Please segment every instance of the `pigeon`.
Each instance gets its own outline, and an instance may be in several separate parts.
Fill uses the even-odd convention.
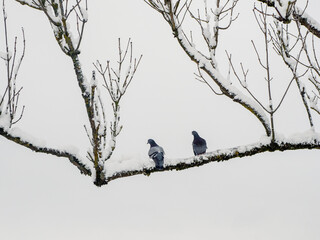
[[[149,139],[147,143],[148,144],[150,144],[150,148],[148,152],[149,157],[152,158],[155,163],[155,167],[157,170],[161,170],[163,169],[164,157],[164,153],[165,155],[163,148],[156,143],[153,139]]]
[[[194,137],[192,144],[194,154],[196,155],[194,156],[199,155],[205,153],[207,148],[206,140],[200,137],[196,131],[192,131],[192,134]]]

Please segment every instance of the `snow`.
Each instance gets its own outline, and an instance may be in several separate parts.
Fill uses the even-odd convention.
[[[316,96],[312,97],[314,98],[309,98],[309,100],[310,108],[313,109],[319,113],[320,113],[320,108],[317,106],[318,102],[318,97]]]
[[[270,98],[269,103],[269,107],[271,108],[273,106],[273,102]],[[270,110],[271,110],[272,109],[270,109]]]
[[[129,66],[128,66],[126,71],[125,74],[126,72],[125,76],[129,76],[131,71],[131,66],[133,65],[129,64]]]
[[[9,128],[10,126],[10,115],[8,114],[3,113],[5,112],[1,112],[0,119],[0,127],[4,128],[5,129]],[[3,110],[1,109],[0,109],[1,111]]]
[[[277,1],[273,1],[275,5],[275,7],[279,12],[282,18],[286,18],[286,17],[290,18],[293,16],[291,16],[287,13],[288,11],[289,4],[293,3],[292,2],[292,0],[279,0]],[[318,31],[320,31],[320,23],[319,23],[305,12],[304,9],[302,9],[298,7],[295,6],[295,10],[297,14],[301,15],[301,17],[307,19],[307,22],[314,28]]]
[[[136,155],[123,156],[118,158],[113,158],[106,162],[105,167],[105,171],[106,177],[110,177],[118,173],[125,171],[141,170],[146,169],[153,169],[155,165],[153,161],[147,157],[140,157],[142,156],[138,154]]]
[[[10,127],[10,116],[11,115],[2,113],[0,116],[0,128],[2,128],[6,133],[15,138],[19,138],[21,141],[29,143],[37,147],[38,148],[50,148],[46,142],[47,141],[41,140],[25,132],[21,129],[16,127]],[[52,148],[55,150],[61,152],[66,152],[76,157],[82,164],[86,164],[86,162],[81,156],[77,147],[69,145],[70,146],[65,146],[56,148]]]
[[[33,6],[35,4],[33,3],[38,4],[38,1],[36,0],[21,0],[21,2],[25,2],[25,3]]]
[[[271,143],[271,138],[265,135],[260,138],[258,142],[246,145],[239,146],[231,148],[219,149],[207,153],[199,156],[194,156],[186,158],[164,158],[164,167],[172,166],[176,166],[181,163],[186,164],[192,164],[198,162],[202,162],[207,161],[209,157],[221,155],[233,155],[236,153],[244,153],[251,150]],[[148,158],[146,152],[146,156],[136,155],[124,156],[120,157],[111,159],[105,163],[106,178],[111,177],[121,172],[150,170],[154,168],[154,162]],[[286,137],[282,134],[276,133],[276,141],[278,144],[287,143],[295,144],[304,143],[320,143],[320,134],[316,132],[312,128],[304,132],[299,133]]]
[[[87,22],[88,20],[88,11],[84,8],[80,6],[80,10],[84,21]]]
[[[212,47],[211,43],[212,45],[211,41],[212,37],[210,31],[210,27],[208,23],[206,28],[203,28],[203,34],[205,37],[206,38],[209,40],[209,43]]]
[[[303,9],[296,7],[296,9],[294,10],[296,10],[298,14],[302,14],[302,18],[308,19],[307,20],[307,22],[311,25],[318,31],[320,31],[320,23],[318,22],[310,16],[304,11],[303,10]]]
[[[72,145],[69,145],[64,147],[64,151],[71,153],[72,155],[79,156],[79,150],[78,148]],[[77,157],[79,158],[81,157]]]
[[[197,60],[199,68],[205,68],[214,79],[219,84],[224,88],[228,90],[231,96],[232,95],[234,100],[238,100],[243,103],[251,107],[264,122],[266,125],[270,126],[269,119],[264,111],[258,103],[252,99],[245,95],[228,81],[228,79],[224,78],[217,69],[218,68],[213,68],[210,61],[207,57],[197,50],[194,46],[190,45],[182,31],[181,26],[178,30],[178,37],[182,43],[189,55],[193,56]]]
[[[47,13],[50,18],[50,20],[54,21],[56,23],[60,23],[61,21],[61,15],[55,16],[55,14],[53,12],[51,7],[48,7],[48,3],[46,2],[45,2]]]
[[[296,133],[292,135],[285,139],[284,138],[285,142],[296,144],[303,143],[311,143],[320,142],[320,134],[316,132],[315,131],[313,128],[310,128],[310,129],[304,132],[298,133]]]
[[[285,61],[293,72],[296,67],[297,63],[298,62],[293,59],[289,57],[288,58],[284,52],[283,54],[282,54]]]
[[[287,16],[289,4],[292,1],[288,0],[277,0],[279,1],[274,1],[275,4],[275,8],[277,8],[282,18],[286,18],[290,16]]]
[[[258,103],[235,87],[228,78],[225,78],[220,72],[215,61],[214,51],[209,51],[207,56],[196,49],[195,44],[189,43],[181,28],[178,28],[178,37],[188,54],[197,60],[199,67],[204,68],[219,85],[227,90],[234,100],[238,100],[251,108],[262,118],[266,125],[270,126],[269,119],[265,112]],[[105,162],[106,176],[109,177],[119,172],[137,170],[150,169],[154,169],[154,162],[147,157],[147,154],[142,156],[138,155],[123,156],[119,158],[112,158]],[[226,149],[220,149],[201,156],[173,159],[165,158],[165,166],[174,166],[180,163],[185,163],[190,164],[199,161],[206,161],[209,156],[220,154],[232,154],[236,151],[242,153],[259,146],[270,143],[270,137],[263,137],[258,142],[253,144]],[[0,125],[7,129],[9,133],[41,147],[47,147],[46,143],[30,136],[17,128],[9,129],[10,120],[8,115],[3,114],[0,118]],[[320,136],[313,129],[300,134],[296,134],[288,138],[283,137],[276,133],[277,141],[282,142],[289,142],[294,143],[319,141]],[[203,29],[203,34],[209,41],[210,46],[215,46],[214,32],[215,30],[213,26],[217,26],[218,22],[216,18],[211,18],[208,13],[206,17],[208,22],[207,26]],[[103,150],[103,157],[109,156],[116,143],[114,138],[109,135],[108,144],[105,143],[103,138],[102,145],[107,145]],[[286,0],[275,1],[276,6],[279,10],[282,17],[287,17],[287,10],[290,2]],[[56,17],[49,6],[48,13],[51,19],[60,23],[61,16]],[[84,79],[83,83],[86,87],[88,93],[91,87],[98,84],[94,81],[89,82]],[[303,16],[307,18],[309,23],[320,29],[319,24],[303,12]],[[65,147],[64,150],[78,156],[78,150],[72,147]],[[89,16],[85,8],[80,8],[83,20],[87,21]],[[296,62],[287,57],[286,60],[293,70],[296,66]],[[101,110],[99,105],[97,118],[94,120],[102,124],[101,117]],[[5,60],[7,59],[7,54],[0,51],[0,57]],[[63,47],[67,46],[63,38],[60,44]],[[57,35],[58,30],[56,26],[52,25],[54,31]],[[96,88],[96,93],[95,100],[98,101],[97,98],[100,94]],[[131,70],[130,65],[125,73],[129,75]],[[70,25],[66,25],[72,39]],[[216,9],[213,14],[217,15],[220,9]],[[102,134],[104,129],[102,126],[99,133]],[[115,75],[120,76],[119,72],[115,70]],[[117,131],[120,131],[120,125],[117,124]],[[311,105],[315,106],[317,102],[312,102]],[[243,82],[243,86],[247,87],[246,82]],[[119,112],[117,112],[115,117],[119,117]],[[286,44],[288,44],[287,39],[284,39]],[[77,41],[72,40],[73,44]],[[30,0],[30,4],[33,2]],[[180,26],[180,24],[175,25]]]
[[[22,139],[21,140],[25,141],[42,148],[46,148],[47,146],[46,141],[42,140],[39,139],[25,132],[19,128],[15,127],[7,130],[8,133],[14,137],[18,137]]]

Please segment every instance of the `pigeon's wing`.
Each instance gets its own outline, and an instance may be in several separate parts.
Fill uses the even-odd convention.
[[[207,148],[206,145],[202,145],[198,146],[195,146],[194,148],[194,152],[195,152],[198,154],[196,155],[201,154],[205,153]]]
[[[157,146],[159,147],[159,150],[162,154],[163,156],[165,154],[164,150],[161,146]]]
[[[151,147],[149,150],[148,155],[152,158],[156,157],[160,152],[162,156],[164,155],[164,151],[162,147],[158,146],[153,146],[155,147]]]
[[[164,153],[162,152],[158,152],[155,156],[154,160],[155,160],[159,162],[163,162],[164,157]]]
[[[155,163],[157,169],[163,169],[164,157],[164,151],[162,147],[158,146],[153,146],[155,147],[151,147],[148,153],[149,157],[152,158]]]
[[[200,138],[195,141],[194,141],[192,145],[193,147],[194,154],[197,155],[205,153],[207,148],[206,141],[204,139]]]

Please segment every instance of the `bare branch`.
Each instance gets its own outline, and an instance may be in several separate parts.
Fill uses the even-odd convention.
[[[247,85],[243,84],[244,81],[247,81],[245,80],[242,81],[236,71],[234,67],[231,59],[231,55],[228,54],[228,52],[226,52],[229,62],[229,63],[234,74],[240,83],[241,85],[250,95],[266,112],[270,113],[270,111],[266,109],[266,108],[255,96],[249,89]],[[244,72],[244,74],[246,78],[246,74]],[[242,65],[241,66],[242,68]]]
[[[198,67],[198,74],[194,74],[196,75],[196,79],[202,83],[204,83],[211,89],[214,94],[219,95],[220,95],[220,96],[225,94],[221,93],[220,93],[213,89],[213,88],[206,79],[203,75],[199,66]]]
[[[306,6],[304,9],[302,10],[296,7],[297,6],[293,6],[292,5],[293,9],[291,12],[292,15],[295,20],[296,20],[307,29],[314,35],[319,38],[320,38],[320,29],[318,29],[318,25],[314,25],[314,19],[312,19],[307,15],[305,14]],[[275,9],[278,13],[279,16],[281,16],[280,12],[279,11],[275,6],[275,2],[272,0],[256,0],[266,4],[267,6],[275,8]],[[289,15],[284,18],[283,17],[279,17],[277,18],[278,20],[283,22],[286,23],[290,22],[289,17],[291,15]],[[308,0],[306,4],[307,7],[308,2]],[[295,4],[295,1],[292,3]]]
[[[39,4],[34,0],[30,3],[24,0],[14,0],[17,2],[23,5],[26,5],[32,8],[37,10],[41,10],[41,8]]]

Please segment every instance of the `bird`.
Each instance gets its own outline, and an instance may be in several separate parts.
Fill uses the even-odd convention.
[[[150,144],[150,148],[148,152],[149,157],[155,162],[155,167],[157,170],[161,170],[163,169],[164,159],[164,155],[165,153],[162,147],[157,144],[153,139],[148,139],[147,145],[148,144]]]
[[[196,131],[192,131],[192,134],[194,137],[192,144],[193,150],[195,156],[202,154],[204,154],[206,151],[207,147],[206,140],[200,137],[198,133]]]

